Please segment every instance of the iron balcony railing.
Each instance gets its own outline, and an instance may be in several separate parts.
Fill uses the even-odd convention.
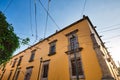
[[[79,47],[79,43],[77,42],[69,45],[68,46],[68,51],[72,51],[73,52],[77,51],[77,50]]]

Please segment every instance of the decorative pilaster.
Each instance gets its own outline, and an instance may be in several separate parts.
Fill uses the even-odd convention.
[[[94,34],[91,34],[91,38],[93,43],[93,47],[96,53],[98,60],[99,63],[102,71],[102,80],[114,80],[114,79],[111,74],[106,62],[104,58],[104,54],[103,53],[100,49],[100,47],[97,42],[95,38]]]

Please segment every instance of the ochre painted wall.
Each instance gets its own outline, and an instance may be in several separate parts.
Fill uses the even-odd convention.
[[[82,63],[85,79],[80,79],[83,80],[101,80],[102,75],[99,63],[98,62],[95,51],[94,51],[90,35],[91,33],[89,27],[87,23],[87,20],[84,20],[80,22],[75,24],[68,28],[60,32],[37,44],[32,47],[27,49],[19,54],[13,57],[5,67],[6,71],[2,79],[3,80],[7,80],[8,76],[9,76],[10,70],[13,70],[13,75],[12,73],[11,80],[12,80],[12,78],[16,69],[16,65],[14,68],[11,68],[12,65],[10,65],[11,61],[14,61],[14,59],[18,58],[17,61],[18,62],[20,56],[24,56],[23,57],[22,61],[19,67],[20,69],[21,67],[19,78],[18,76],[18,80],[24,80],[25,73],[26,71],[26,67],[33,66],[32,74],[31,76],[31,80],[37,80],[39,69],[40,59],[42,56],[43,60],[43,61],[48,60],[50,60],[48,76],[48,80],[70,80],[69,66],[68,55],[65,53],[68,49],[68,38],[64,35],[71,32],[77,29],[78,29],[78,32],[76,33],[78,37],[78,41],[80,45],[83,49],[80,53],[82,61]],[[56,47],[56,54],[51,56],[48,56],[49,52],[49,43],[54,40],[56,40],[57,38]],[[36,49],[35,58],[34,56],[34,61],[30,62],[29,61],[31,55],[31,51],[33,50]],[[40,75],[39,75],[40,78],[42,76]],[[41,72],[39,73],[41,74]],[[17,63],[16,64],[17,66]]]

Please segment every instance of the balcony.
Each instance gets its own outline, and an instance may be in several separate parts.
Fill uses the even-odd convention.
[[[68,45],[68,51],[64,52],[67,54],[70,54],[78,52],[82,50],[84,48],[80,47],[79,48],[79,43],[78,42],[73,44]]]

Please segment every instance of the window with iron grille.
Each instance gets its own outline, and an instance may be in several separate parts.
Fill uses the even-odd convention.
[[[54,45],[56,44],[50,46],[50,54],[56,53],[55,52],[56,46]]]
[[[31,56],[29,60],[29,62],[32,62],[34,59],[35,54],[36,50],[32,50],[34,51],[31,51]]]
[[[53,55],[56,53],[56,41],[58,40],[55,40],[50,43],[48,44],[50,45],[49,52],[48,56]]]
[[[17,66],[19,66],[21,63],[23,56],[20,56]]]
[[[33,65],[32,67],[28,67],[26,71],[26,73],[24,79],[25,80],[30,80],[30,78],[32,73]]]
[[[49,65],[49,61],[47,61],[43,63],[42,70],[42,77],[40,78],[44,79],[47,79],[48,77]]]
[[[13,68],[15,66],[17,59],[15,59],[12,66]]]
[[[78,47],[77,44],[77,37],[76,36],[72,36],[70,39],[70,50],[74,50]]]
[[[2,80],[3,77],[6,70],[5,68],[4,70],[0,77],[0,80]]]
[[[48,76],[48,69],[49,65],[48,64],[44,64],[46,65],[43,65],[43,78],[49,77]]]
[[[16,73],[15,78],[14,80],[18,80],[19,75],[20,73],[20,69],[18,69]]]
[[[72,76],[76,76],[76,66],[77,68],[78,66],[78,73],[79,75],[83,75],[82,65],[81,62],[80,58],[78,59],[77,60],[77,66],[76,65],[75,63],[75,59],[72,59],[71,62],[72,72]]]

